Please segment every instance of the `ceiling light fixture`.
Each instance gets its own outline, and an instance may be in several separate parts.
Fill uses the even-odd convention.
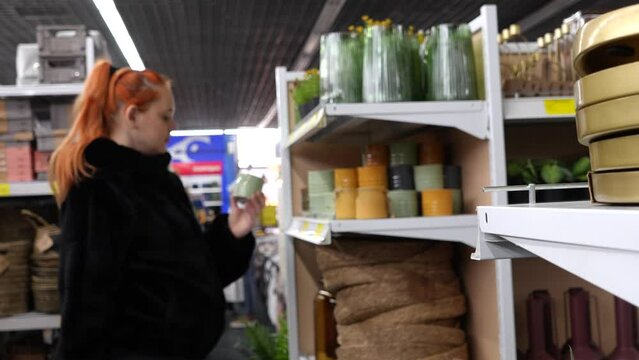
[[[144,64],[126,27],[117,9],[113,0],[93,0],[103,19],[119,47],[121,52],[126,59],[131,69],[140,71],[145,69]]]
[[[171,137],[172,136],[207,136],[224,135],[224,130],[220,129],[204,129],[200,130],[174,130],[170,132]]]

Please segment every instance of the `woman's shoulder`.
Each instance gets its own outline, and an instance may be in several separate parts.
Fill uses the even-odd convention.
[[[117,180],[110,176],[107,176],[98,172],[90,177],[83,178],[73,185],[70,190],[65,201],[67,206],[80,207],[91,207],[95,206],[99,207],[118,208],[130,208],[131,203],[130,192],[124,191],[122,186]]]

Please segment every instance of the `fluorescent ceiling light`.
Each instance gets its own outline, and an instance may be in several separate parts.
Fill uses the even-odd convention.
[[[220,129],[205,129],[203,130],[174,130],[170,132],[171,137],[172,136],[205,136],[222,135],[224,134],[224,130]]]
[[[119,47],[123,55],[126,59],[131,69],[140,71],[145,69],[144,64],[123,21],[117,9],[113,0],[93,0],[103,19]]]

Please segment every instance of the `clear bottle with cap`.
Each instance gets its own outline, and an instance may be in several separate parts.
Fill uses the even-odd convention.
[[[556,78],[556,74],[555,70],[553,66],[552,60],[554,56],[552,48],[553,37],[551,33],[545,33],[544,38],[543,66],[543,75],[540,94],[546,96],[551,95],[551,84]]]
[[[575,80],[572,65],[572,47],[574,40],[574,34],[570,33],[570,29],[569,24],[565,23],[561,25],[561,31],[562,37],[560,43],[561,50],[562,66],[564,73],[563,77],[565,82],[572,84]]]
[[[530,63],[530,59],[527,54],[522,50],[523,43],[527,43],[529,41],[522,35],[520,26],[517,24],[511,24],[509,27],[509,42],[512,43],[515,48],[515,51],[518,57],[518,64],[516,70],[515,77],[521,80],[526,79],[529,71]]]
[[[548,78],[548,74],[546,74],[546,64],[547,60],[546,47],[544,37],[537,37],[537,49],[533,55],[534,63],[532,73],[532,79],[535,85],[535,95],[540,95],[543,87],[542,85],[546,80]]]
[[[560,28],[556,28],[553,33],[552,52],[552,66],[554,70],[554,74],[553,83],[551,90],[551,95],[556,96],[562,95],[562,88],[564,80],[564,71],[563,64],[561,43],[562,35]]]

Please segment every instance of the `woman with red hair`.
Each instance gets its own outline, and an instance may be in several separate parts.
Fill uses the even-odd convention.
[[[166,77],[150,70],[136,71],[127,68],[115,69],[107,61],[100,61],[95,66],[74,106],[74,121],[69,133],[52,157],[50,179],[60,210],[61,241],[60,246],[61,264],[59,286],[61,298],[61,334],[56,353],[57,360],[203,359],[212,349],[223,331],[225,306],[223,288],[241,276],[247,268],[255,245],[251,230],[264,203],[264,194],[257,194],[240,210],[233,201],[230,214],[218,217],[203,230],[196,220],[189,201],[179,178],[168,170],[170,155],[165,151],[170,132],[175,126],[173,117],[175,109],[170,82]]]

